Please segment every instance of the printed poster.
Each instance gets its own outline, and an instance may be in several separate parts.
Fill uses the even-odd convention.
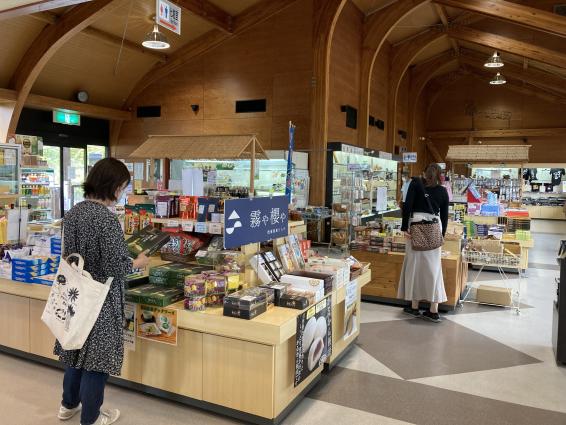
[[[137,337],[144,339],[173,345],[177,345],[178,329],[177,310],[173,309],[158,307],[143,305],[138,305],[136,314],[137,320],[136,329]]]
[[[343,338],[344,340],[348,339],[351,335],[355,334],[358,328],[358,309],[357,300],[358,286],[357,279],[354,279],[346,285],[345,307],[344,320],[344,333]]]
[[[124,305],[124,322],[123,333],[124,349],[126,350],[135,351],[136,339],[136,303],[126,302]]]
[[[330,295],[297,317],[295,368],[294,386],[296,387],[310,375],[315,370],[322,365],[332,353],[332,300]]]

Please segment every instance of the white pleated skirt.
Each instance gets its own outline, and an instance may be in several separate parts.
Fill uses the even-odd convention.
[[[447,301],[442,272],[441,253],[441,248],[428,251],[416,251],[412,249],[411,241],[407,239],[405,256],[401,273],[398,291],[398,298],[410,301],[415,300],[424,300],[437,303],[442,303]],[[425,213],[415,213],[410,223],[423,220],[430,220],[436,216]]]

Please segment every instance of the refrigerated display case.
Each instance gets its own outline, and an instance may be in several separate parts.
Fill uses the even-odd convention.
[[[56,218],[53,213],[54,202],[53,201],[52,190],[55,183],[55,168],[40,166],[23,166],[21,170],[21,195],[20,197],[22,205],[29,205],[29,220],[33,222],[40,221],[47,221]]]
[[[383,152],[379,152],[342,143],[333,142],[328,144],[327,159],[327,169],[326,178],[327,182],[326,193],[326,206],[330,207],[334,204],[343,203],[344,192],[341,178],[345,173],[362,172],[360,187],[364,190],[363,198],[366,212],[362,215],[362,219],[366,219],[377,214],[398,210],[397,195],[398,165],[400,158]]]
[[[21,148],[19,145],[3,144],[0,147],[0,195],[9,196],[18,195],[20,190],[20,176]]]

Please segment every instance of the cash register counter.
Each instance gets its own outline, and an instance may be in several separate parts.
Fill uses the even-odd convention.
[[[362,290],[362,300],[367,301],[374,301],[400,305],[406,305],[407,301],[397,298],[397,293],[401,271],[405,254],[403,253],[391,252],[386,254],[356,250],[352,250],[351,253],[358,261],[365,262],[371,262],[372,272],[372,276],[370,281]],[[455,309],[458,304],[461,294],[467,283],[467,264],[461,260],[461,254],[451,254],[442,257],[442,268],[445,287],[448,300],[446,303],[440,305],[439,308],[444,311]]]
[[[222,316],[221,308],[209,309],[203,313],[186,312],[180,303],[173,305],[179,308],[178,323],[178,345],[174,346],[137,338],[135,351],[126,351],[121,378],[111,378],[111,382],[133,389],[240,419],[248,423],[265,424],[279,423],[320,379],[323,367],[319,368],[297,387],[294,387],[296,332],[296,318],[303,311],[274,307],[251,321]],[[0,350],[42,363],[61,366],[52,354],[54,337],[40,319],[49,293],[49,287],[0,279],[0,322],[4,324],[0,329]],[[332,292],[332,306],[333,353],[326,366],[332,366],[356,340],[360,330],[343,341],[345,287]],[[371,281],[371,270],[358,277],[358,312],[362,287]]]

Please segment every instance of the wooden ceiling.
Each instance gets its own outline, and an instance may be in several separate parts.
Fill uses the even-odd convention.
[[[152,17],[155,13],[155,0],[121,0],[118,7],[70,39],[49,61],[33,85],[32,93],[64,99],[73,99],[77,90],[87,90],[90,95],[89,103],[118,108],[122,107],[135,84],[155,65],[166,60],[192,41],[219,27],[215,22],[183,8],[181,20],[182,26],[181,36],[160,27],[160,31],[165,34],[171,45],[170,49],[160,52],[146,50],[141,45],[145,35],[152,30]],[[53,0],[44,2],[19,0],[9,0],[10,7],[43,5],[43,11],[2,20],[0,27],[0,55],[2,62],[0,69],[0,87],[7,88],[21,59],[44,28],[54,23],[73,6],[54,8],[65,4],[75,4],[85,0]],[[230,19],[261,0],[208,0],[209,6]],[[204,2],[189,0],[174,0],[180,4],[201,4]],[[2,0],[2,9],[8,9],[6,0]]]

